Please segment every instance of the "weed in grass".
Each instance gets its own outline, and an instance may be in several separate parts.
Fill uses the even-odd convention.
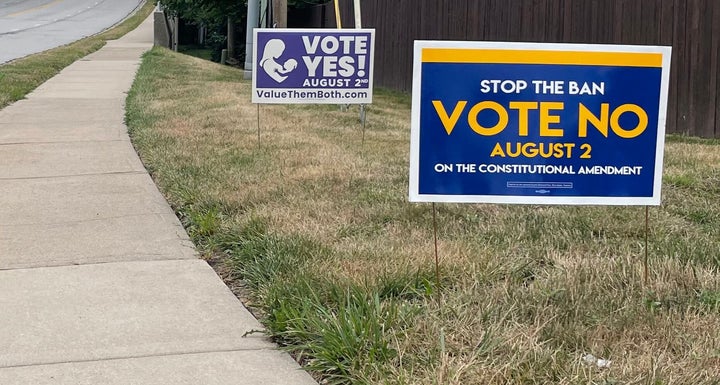
[[[332,299],[338,303],[337,310],[333,311],[321,303],[313,303],[307,297],[288,299],[304,303],[299,307],[305,311],[288,320],[286,329],[279,334],[296,338],[293,334],[295,330],[303,330],[302,335],[297,348],[310,356],[307,366],[311,370],[324,374],[329,383],[345,383],[349,381],[362,381],[367,374],[383,370],[382,365],[387,364],[397,356],[396,350],[391,347],[388,328],[395,327],[398,322],[402,322],[403,314],[399,313],[399,308],[392,303],[381,302],[377,295],[370,296],[364,291],[348,289],[341,297]],[[308,339],[307,331],[312,332]],[[288,298],[286,294],[283,299]]]
[[[704,224],[713,224],[717,221],[713,213],[710,211],[702,209],[696,209],[687,213],[687,219],[694,223],[703,225]]]
[[[291,275],[303,266],[309,259],[318,258],[329,253],[322,246],[311,240],[299,236],[283,238],[266,234],[238,241],[240,247],[229,250],[230,262],[242,279],[254,287],[260,287],[268,282],[283,281],[287,275]]]
[[[267,234],[265,224],[254,220],[243,230],[235,243],[227,251],[237,274],[262,296],[267,314],[266,324],[276,338],[294,352],[307,359],[307,368],[323,374],[329,383],[344,383],[358,380],[367,374],[369,366],[372,373],[382,373],[382,365],[394,358],[396,353],[390,344],[391,328],[404,321],[412,314],[403,310],[393,299],[417,293],[418,287],[424,285],[425,281],[416,277],[416,282],[385,282],[377,294],[368,296],[368,291],[352,287],[345,289],[318,276],[296,273],[315,260],[328,257],[329,251],[314,242],[297,237],[283,238]]]
[[[435,272],[429,269],[425,269],[425,271],[409,272],[403,274],[387,275],[378,277],[375,285],[366,284],[366,287],[371,288],[376,285],[377,294],[381,300],[395,299],[399,299],[407,301],[421,300],[432,297],[438,289],[435,276]]]
[[[665,182],[680,188],[691,188],[696,185],[696,181],[692,177],[688,175],[668,175],[663,178]]]
[[[196,239],[203,239],[210,238],[219,231],[222,220],[221,216],[223,215],[218,209],[217,207],[210,207],[208,208],[195,209],[190,212],[189,221],[185,226],[191,236]]]
[[[716,311],[720,310],[720,290],[708,290],[698,293],[698,299],[701,304],[708,307],[710,310],[714,310]]]

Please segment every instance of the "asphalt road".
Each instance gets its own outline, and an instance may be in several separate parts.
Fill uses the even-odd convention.
[[[0,0],[0,64],[29,55],[67,44],[102,31],[112,26],[126,17],[140,4],[143,0]]]

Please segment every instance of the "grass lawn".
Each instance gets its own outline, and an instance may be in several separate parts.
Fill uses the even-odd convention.
[[[407,95],[379,91],[371,108],[364,146],[356,111],[340,112],[336,106],[261,106],[261,141],[256,130],[256,106],[250,104],[250,83],[242,80],[242,71],[156,48],[147,55],[128,100],[127,118],[133,140],[144,162],[201,251],[263,321],[277,341],[293,352],[306,368],[329,383],[442,384],[719,384],[720,368],[720,147],[717,142],[670,137],[667,146],[662,207],[650,209],[650,284],[643,286],[644,207],[577,207],[438,204],[441,288],[435,283],[431,205],[407,203],[410,99]],[[613,361],[608,369],[583,363],[586,354]]]
[[[73,43],[13,61],[0,66],[0,109],[16,101],[23,99],[27,94],[77,60],[101,48],[107,40],[117,39],[134,29],[149,16],[154,7],[153,2],[149,1],[133,15],[115,27],[97,35],[86,38]]]

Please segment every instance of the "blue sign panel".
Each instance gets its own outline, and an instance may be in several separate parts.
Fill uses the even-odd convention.
[[[660,201],[667,93],[669,79],[670,47],[464,42],[420,42],[415,44],[411,153],[410,200],[418,202],[469,202],[555,204],[659,205]]]
[[[374,39],[374,29],[254,29],[254,62],[252,103],[365,104],[372,103]]]

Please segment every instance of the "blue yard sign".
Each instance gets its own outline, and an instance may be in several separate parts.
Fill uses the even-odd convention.
[[[415,45],[409,199],[415,202],[477,202],[531,204],[625,205],[660,205],[667,96],[671,49],[666,47],[512,43],[417,41]]]
[[[254,61],[252,103],[356,104],[372,104],[373,84],[374,29],[254,29]]]

